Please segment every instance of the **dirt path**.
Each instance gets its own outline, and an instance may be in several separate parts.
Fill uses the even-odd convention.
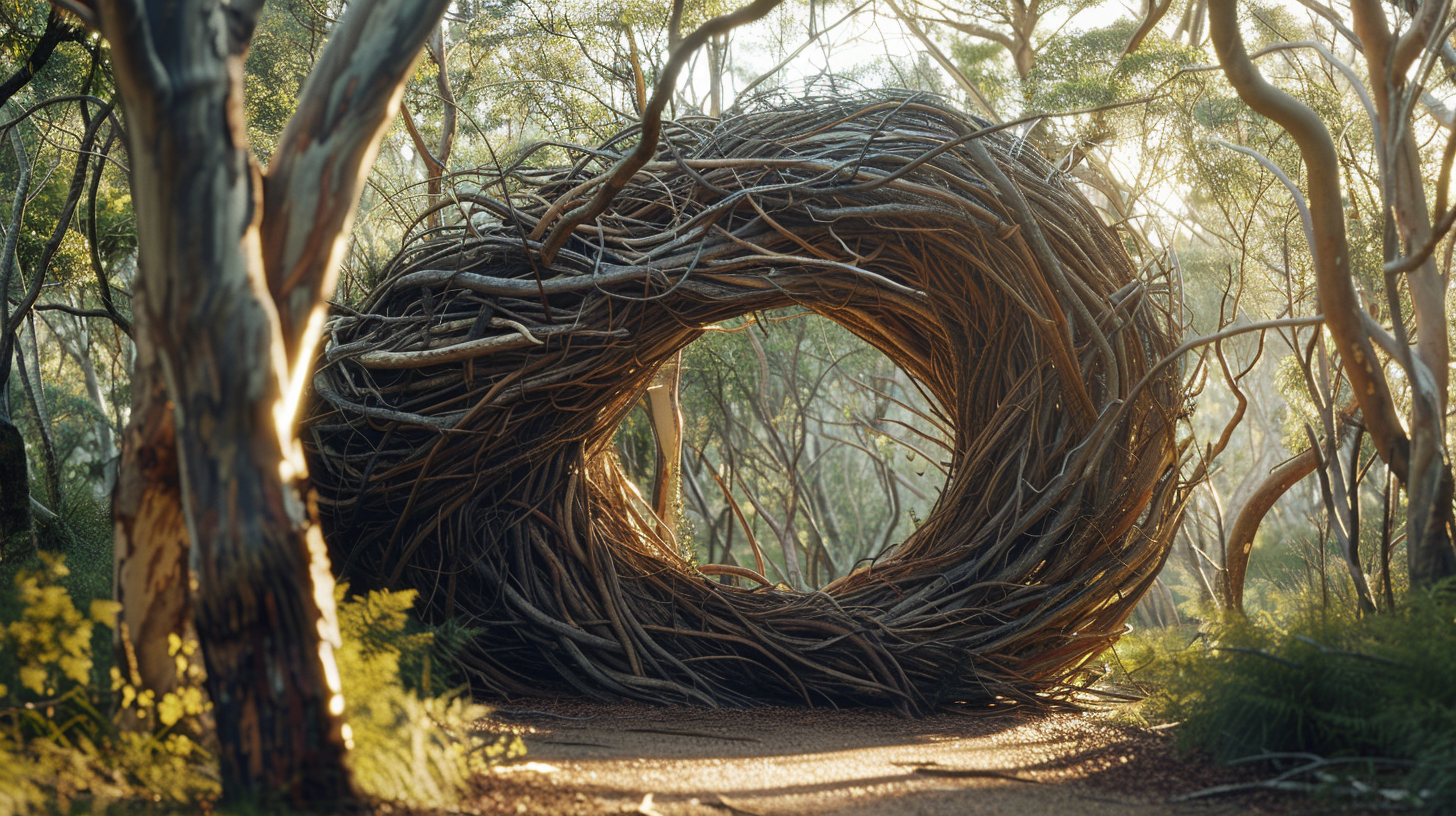
[[[500,707],[491,728],[521,733],[529,751],[524,763],[499,769],[482,787],[475,804],[483,813],[562,814],[639,813],[649,816],[793,816],[800,814],[845,814],[849,816],[932,816],[1076,814],[1080,816],[1149,816],[1169,814],[1249,814],[1280,811],[1277,799],[1174,803],[1171,797],[1213,785],[1246,779],[1248,774],[1177,756],[1168,734],[1112,725],[1089,715],[944,715],[911,721],[881,711],[833,711],[774,708],[727,712],[696,709],[532,701]]]

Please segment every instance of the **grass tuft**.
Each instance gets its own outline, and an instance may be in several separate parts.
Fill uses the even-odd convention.
[[[1362,617],[1348,612],[1295,604],[1283,616],[1265,615],[1255,619],[1228,619],[1206,626],[1201,634],[1185,628],[1126,638],[1107,656],[1121,682],[1137,685],[1148,695],[1138,712],[1149,721],[1178,722],[1181,742],[1228,762],[1269,754],[1310,754],[1333,760],[1370,759],[1341,768],[1365,768],[1366,783],[1390,792],[1393,785],[1435,813],[1456,813],[1456,666],[1456,584],[1409,594],[1401,608],[1391,613]],[[1336,783],[1350,784],[1350,770],[1341,770]]]

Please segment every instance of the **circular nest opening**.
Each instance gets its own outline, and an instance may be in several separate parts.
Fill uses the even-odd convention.
[[[733,706],[770,702],[890,705],[915,714],[948,704],[1045,703],[1065,698],[1090,679],[1089,660],[1122,634],[1125,619],[1162,566],[1182,507],[1175,428],[1186,402],[1175,367],[1153,368],[1175,345],[1168,284],[1140,279],[1119,240],[1077,188],[1029,145],[924,95],[882,93],[868,96],[761,101],[745,111],[666,123],[657,153],[595,223],[579,228],[549,265],[541,263],[539,239],[564,211],[588,198],[640,135],[630,128],[565,168],[529,169],[528,160],[455,179],[461,225],[420,234],[394,259],[365,306],[332,319],[305,434],[321,513],[336,566],[360,586],[414,587],[426,612],[479,630],[463,658],[476,681],[498,693],[578,692],[592,697]],[[887,555],[815,592],[709,580],[637,499],[612,450],[612,435],[660,366],[713,323],[792,304],[845,326],[890,357],[937,400],[955,434],[946,485],[927,519]]]

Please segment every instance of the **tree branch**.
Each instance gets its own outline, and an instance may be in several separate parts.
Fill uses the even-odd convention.
[[[403,86],[448,4],[448,0],[367,0],[351,4],[331,36],[299,99],[297,110],[282,134],[265,181],[261,229],[266,277],[278,311],[291,382],[298,383],[308,365],[325,310],[324,301],[332,290],[357,208],[360,192],[385,132],[398,112]]]
[[[1396,414],[1390,390],[1362,321],[1363,311],[1353,284],[1339,180],[1339,165],[1332,138],[1321,119],[1303,103],[1268,83],[1253,64],[1245,48],[1238,24],[1235,0],[1209,0],[1210,33],[1219,61],[1236,92],[1255,112],[1277,123],[1295,139],[1307,168],[1308,199],[1315,242],[1312,248],[1320,309],[1342,358],[1367,426],[1382,457],[1403,480],[1408,469],[1409,441]]]
[[[23,88],[46,63],[55,49],[63,41],[77,41],[79,32],[62,18],[56,11],[52,10],[49,14],[46,27],[39,41],[28,58],[21,63],[21,67],[0,86],[0,105],[4,104],[17,92]]]
[[[0,252],[0,309],[4,309],[2,329],[10,324],[9,294],[15,266],[19,234],[21,229],[32,177],[32,166],[18,130],[13,130],[8,133],[19,171],[19,177],[11,206],[10,221],[6,230],[3,248]],[[9,381],[13,356],[11,350],[15,342],[14,331],[5,331],[0,336],[0,388]],[[1,409],[8,413],[8,405]]]
[[[13,312],[9,313],[0,332],[0,354],[7,360],[12,351],[21,322],[26,318],[39,296],[52,261],[59,250],[84,190],[84,184],[90,165],[89,159],[97,131],[110,112],[112,106],[108,105],[94,120],[82,136],[77,162],[61,213],[51,235],[43,247],[28,288]],[[10,280],[10,269],[7,261],[3,287],[7,302]],[[14,253],[7,242],[8,254]]]
[[[775,66],[757,77],[738,93],[737,98],[744,99],[748,97],[749,93],[769,77],[781,70],[801,54],[805,49],[871,4],[872,0],[865,0],[834,23],[816,32]]]
[[[1140,46],[1145,38],[1154,30],[1156,26],[1171,7],[1172,0],[1164,0],[1160,5],[1154,0],[1150,0],[1148,9],[1143,20],[1129,38],[1122,51],[1122,56],[1125,57],[1135,52]]]
[[[982,109],[996,122],[1001,118],[990,102],[973,82],[946,57],[942,51],[917,24],[914,18],[906,13],[892,0],[886,0],[891,8],[911,32],[922,44],[933,58],[963,89],[967,91]]]
[[[114,129],[97,154],[97,165],[92,175],[87,201],[86,231],[90,262],[98,285],[98,292],[107,317],[130,338],[133,333],[132,322],[117,310],[111,290],[110,278],[101,259],[97,230],[97,200],[105,162],[117,137],[117,133]]]
[[[968,35],[992,41],[1005,47],[1008,51],[1014,48],[1014,43],[1011,37],[1003,33],[976,24],[960,22],[942,18],[938,18],[931,21],[946,25]]]
[[[619,161],[603,181],[590,201],[565,214],[543,242],[540,258],[548,266],[570,235],[576,228],[601,215],[636,172],[653,158],[661,133],[662,113],[674,91],[679,74],[692,54],[712,37],[761,18],[780,4],[783,0],[754,0],[750,4],[727,14],[713,18],[688,35],[670,55],[643,116],[639,143],[633,152]],[[544,218],[530,236],[538,240],[549,224]]]

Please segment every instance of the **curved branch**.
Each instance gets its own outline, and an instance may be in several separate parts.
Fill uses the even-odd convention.
[[[97,231],[97,199],[104,168],[103,162],[108,156],[117,136],[114,130],[98,153],[97,165],[92,177],[88,192],[87,203],[86,232],[91,266],[98,285],[99,296],[107,317],[124,333],[129,337],[133,336],[132,322],[118,311],[114,303],[110,278],[101,259]]]
[[[549,265],[572,232],[578,227],[602,214],[637,171],[653,158],[660,137],[663,111],[674,92],[677,78],[691,55],[711,38],[761,18],[780,4],[783,0],[756,0],[730,13],[713,18],[683,39],[669,57],[643,116],[639,143],[633,152],[619,161],[598,189],[591,201],[565,214],[543,243],[540,256],[543,264]],[[543,221],[532,234],[532,239],[539,239],[547,224]]]
[[[449,1],[429,0],[423,3],[387,1],[352,5],[334,30],[299,99],[297,110],[286,126],[264,182],[262,229],[265,273],[278,311],[292,381],[300,382],[313,342],[306,337],[313,323],[322,324],[321,304],[331,291],[362,188],[382,138],[397,113],[405,83]]]
[[[77,162],[60,216],[51,235],[43,247],[28,289],[3,326],[4,339],[0,339],[0,353],[8,355],[16,333],[38,299],[51,264],[60,248],[83,193],[86,179],[90,166],[90,157],[97,132],[111,111],[111,105],[107,104],[86,130],[81,139]],[[4,288],[8,289],[8,278]]]
[[[797,48],[772,68],[758,76],[737,94],[738,99],[747,98],[751,91],[758,87],[761,83],[781,70],[801,54],[805,49],[871,4],[872,0],[865,0],[834,23],[818,31],[811,36]]]
[[[1227,567],[1226,581],[1231,608],[1242,613],[1245,576],[1254,538],[1263,520],[1274,505],[1288,490],[1315,471],[1318,461],[1317,451],[1311,447],[1273,470],[1257,488],[1241,509],[1229,531],[1225,552]]]
[[[1252,157],[1281,182],[1291,194],[1293,201],[1300,215],[1307,242],[1313,247],[1315,241],[1312,220],[1307,202],[1302,192],[1294,182],[1270,159],[1254,149],[1230,143],[1214,136],[1210,141],[1219,146]]]
[[[77,30],[65,22],[54,9],[49,14],[44,32],[28,58],[22,62],[20,68],[0,85],[0,105],[4,104],[17,92],[26,86],[38,71],[46,64],[54,50],[63,41],[77,41]]]
[[[1196,348],[1216,343],[1240,334],[1271,329],[1327,325],[1324,315],[1284,318],[1256,322],[1232,327],[1186,341],[1149,368],[1146,374],[1122,398],[1112,421],[1113,426],[1119,424],[1135,403],[1135,397],[1157,377],[1164,369],[1180,360],[1183,355]],[[1104,439],[1097,456],[1093,457],[1092,462],[1101,457],[1101,452],[1110,442]]]
[[[1308,198],[1314,238],[1313,253],[1319,305],[1348,373],[1357,400],[1380,455],[1403,481],[1407,473],[1410,443],[1400,423],[1388,385],[1362,321],[1363,312],[1353,283],[1339,180],[1339,167],[1334,144],[1322,120],[1305,104],[1268,83],[1253,64],[1245,48],[1238,24],[1235,0],[1209,0],[1210,35],[1221,66],[1236,92],[1255,112],[1277,123],[1296,140],[1307,169]]]
[[[934,22],[946,25],[968,35],[989,40],[1001,45],[1009,51],[1015,47],[1015,43],[1009,35],[977,24],[960,22],[942,18],[927,18]]]
[[[1411,25],[1397,37],[1390,67],[1390,75],[1394,77],[1404,77],[1413,63],[1430,44],[1430,39],[1435,32],[1438,21],[1444,17],[1449,8],[1449,0],[1427,0],[1420,4],[1411,21]]]
[[[1148,11],[1125,45],[1122,52],[1123,57],[1130,55],[1138,49],[1144,40],[1154,29],[1171,7],[1172,0],[1163,0],[1161,4],[1154,0],[1150,0]]]
[[[953,63],[949,60],[943,52],[917,23],[914,17],[906,13],[892,0],[887,0],[890,7],[902,21],[910,31],[922,44],[935,61],[965,90],[974,98],[977,104],[995,121],[1001,118],[999,114],[977,86]]]

